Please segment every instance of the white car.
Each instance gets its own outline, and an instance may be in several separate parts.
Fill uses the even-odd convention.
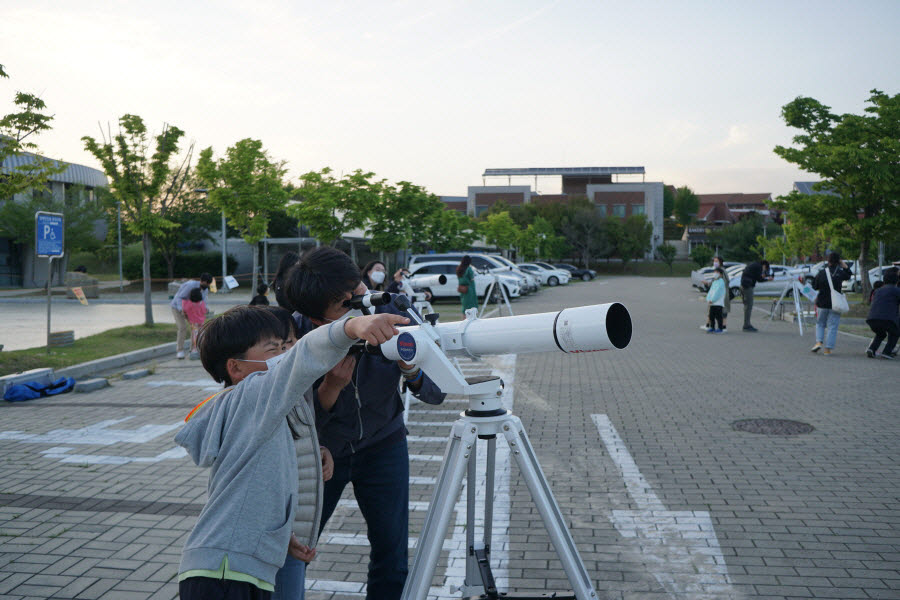
[[[535,263],[519,263],[517,266],[522,270],[533,274],[539,277],[542,285],[554,286],[562,284],[568,284],[570,278],[569,273],[558,269],[548,269]]]
[[[508,259],[499,255],[491,254],[489,257],[504,264],[509,267],[512,272],[519,274],[526,278],[528,285],[532,291],[538,291],[541,287],[541,281],[539,276],[519,268],[519,266]]]
[[[431,293],[433,297],[446,298],[456,298],[459,294],[457,290],[458,282],[456,271],[459,261],[449,260],[443,261],[426,262],[413,265],[409,268],[410,272],[409,283],[414,287],[423,289]],[[510,298],[515,298],[521,295],[518,276],[495,273],[487,273],[476,270],[475,279],[476,295],[482,299],[496,276]],[[417,284],[427,276],[438,275],[443,273],[446,277],[446,283],[434,285],[433,280],[428,286]]]
[[[754,288],[754,296],[780,296],[791,280],[800,275],[800,271],[796,271],[792,266],[784,265],[770,264],[770,274],[774,276],[772,281],[757,282]],[[744,268],[743,266],[736,266],[728,270],[729,280],[729,286],[732,292],[733,297],[740,298],[742,293],[741,288],[741,278]]]
[[[851,270],[852,275],[849,280],[843,282],[842,289],[843,292],[851,291],[857,293],[862,292],[862,282],[856,275],[854,270]],[[872,268],[868,271],[870,284],[873,284],[878,281],[881,281],[883,277],[883,272],[891,268],[896,268],[896,265],[892,264],[887,264],[879,267],[877,266]]]
[[[691,278],[692,286],[704,293],[708,291],[713,276],[714,268],[710,266],[691,271]],[[730,270],[736,267],[745,267],[744,263],[726,261],[723,264],[725,270],[730,273]]]
[[[411,272],[416,265],[423,263],[441,261],[455,261],[457,265],[465,253],[471,257],[472,266],[475,271],[487,271],[498,274],[513,275],[519,280],[519,292],[524,295],[538,289],[540,285],[536,279],[519,271],[502,260],[500,256],[480,253],[449,252],[436,254],[420,254],[412,255],[409,260],[409,268]]]

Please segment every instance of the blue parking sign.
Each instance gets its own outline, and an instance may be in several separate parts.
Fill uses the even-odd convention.
[[[58,257],[63,255],[64,251],[64,215],[59,213],[51,213],[39,211],[35,213],[36,237],[36,255],[39,257]]]

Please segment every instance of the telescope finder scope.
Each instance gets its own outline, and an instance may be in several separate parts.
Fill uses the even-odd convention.
[[[353,309],[360,310],[364,308],[368,308],[385,305],[391,303],[391,295],[386,292],[376,292],[352,296],[349,300],[344,301],[343,306]]]

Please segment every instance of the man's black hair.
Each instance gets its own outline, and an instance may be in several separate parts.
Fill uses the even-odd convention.
[[[200,287],[196,287],[191,289],[189,294],[189,298],[188,298],[190,302],[197,303],[203,301],[203,292]]]
[[[297,322],[290,311],[284,308],[271,305],[267,307],[279,320],[282,324],[283,332],[282,339],[286,340],[293,334],[294,339],[299,339],[301,335],[299,326]]]
[[[299,261],[300,257],[296,252],[289,251],[284,254],[280,260],[278,268],[274,277],[272,286],[274,289],[275,298],[278,305],[291,311],[295,310],[289,303],[287,298],[284,293],[285,278],[288,271]]]
[[[257,287],[257,294],[260,295],[264,295],[268,292],[269,286],[265,283],[259,283]]]
[[[347,254],[332,247],[324,246],[305,252],[298,263],[286,273],[283,289],[289,306],[310,318],[322,319],[329,306],[344,297],[347,292],[352,292],[359,284],[361,280],[360,271]]]
[[[212,282],[212,276],[207,272],[205,272],[200,275],[200,281],[208,284]]]
[[[233,385],[226,367],[229,358],[243,358],[248,350],[261,341],[272,339],[283,339],[284,325],[267,307],[259,306],[238,305],[209,321],[203,326],[199,334],[198,343],[201,361],[205,369],[216,382],[224,382],[226,386]]]
[[[765,267],[769,267],[770,265],[770,263],[766,260],[762,260],[761,263],[761,265]]]

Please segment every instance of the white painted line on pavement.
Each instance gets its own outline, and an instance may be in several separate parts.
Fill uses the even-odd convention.
[[[623,441],[607,416],[602,414],[591,414],[592,418],[610,457],[624,479],[627,492],[638,506],[638,510],[612,510],[612,522],[622,537],[638,539],[643,561],[663,588],[671,595],[692,595],[721,594],[731,596],[735,593],[728,576],[726,563],[707,511],[668,511],[639,470]]]

